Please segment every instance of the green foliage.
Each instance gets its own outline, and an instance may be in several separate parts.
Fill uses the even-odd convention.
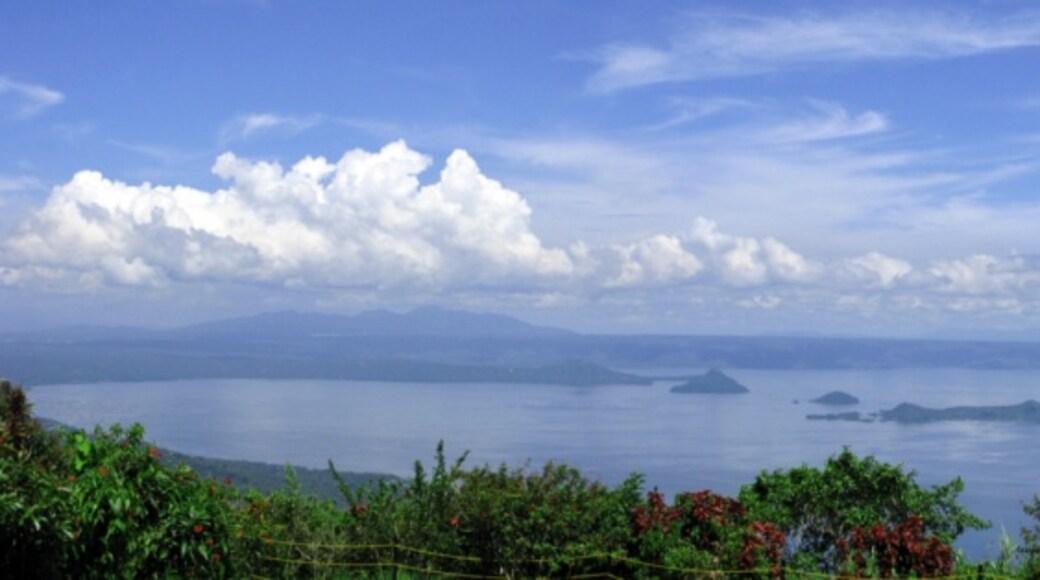
[[[253,490],[266,494],[282,490],[285,484],[285,466],[250,461],[210,458],[183,454],[163,449],[162,464],[174,467],[185,464],[201,477],[218,480],[222,483],[226,481],[243,493]],[[293,466],[294,477],[298,480],[301,494],[317,496],[322,499],[343,500],[336,482],[330,475],[327,469],[315,469]],[[385,474],[363,473],[343,473],[342,477],[347,485],[351,487],[374,485],[381,479],[394,480],[394,476]]]
[[[345,536],[354,544],[421,547],[421,549],[389,552],[384,548],[353,552],[350,556],[356,560],[394,561],[417,570],[455,570],[463,573],[520,576],[572,574],[582,570],[603,570],[609,566],[609,551],[621,553],[629,535],[629,509],[638,504],[641,478],[634,476],[614,490],[588,480],[570,466],[547,464],[540,472],[530,473],[523,469],[481,467],[463,470],[465,455],[450,463],[444,457],[443,445],[438,445],[432,474],[420,463],[416,463],[414,476],[408,483],[384,483],[376,487],[356,488],[341,486],[347,505]],[[464,554],[461,559],[450,556]]]
[[[574,468],[549,463],[539,472],[529,473],[522,469],[509,470],[505,465],[495,469],[486,466],[468,471],[461,477],[459,509],[451,520],[464,551],[481,559],[476,571],[487,575],[503,569],[509,575],[525,577],[540,575],[563,576],[608,568],[606,558],[588,558],[589,554],[621,554],[629,536],[629,511],[638,504],[641,478],[634,476],[613,490],[585,478]]]
[[[648,494],[646,503],[632,510],[633,537],[635,541],[632,550],[641,561],[659,562],[670,568],[680,570],[729,570],[746,577],[782,576],[782,557],[785,540],[783,533],[773,523],[753,521],[741,502],[707,490],[680,494],[671,506],[666,504],[662,495],[655,490]]]
[[[10,384],[0,386],[0,576],[51,578],[72,577],[289,577],[433,575],[444,574],[520,577],[614,576],[640,578],[717,577],[723,570],[746,578],[796,576],[821,570],[858,577],[947,575],[953,572],[983,577],[1040,577],[1040,496],[1025,509],[1039,523],[1024,531],[1020,560],[1009,541],[1000,560],[974,565],[956,561],[950,542],[966,528],[983,525],[955,501],[963,486],[959,480],[926,489],[915,483],[914,473],[845,451],[827,461],[822,469],[805,467],[762,474],[735,499],[707,491],[679,494],[671,504],[656,490],[644,494],[642,476],[634,475],[614,488],[589,480],[574,468],[549,463],[539,470],[463,466],[466,455],[449,462],[440,444],[431,469],[418,462],[411,480],[390,480],[367,486],[352,486],[329,464],[343,503],[304,495],[294,469],[285,468],[283,488],[270,493],[240,493],[231,486],[200,477],[188,467],[163,464],[159,450],[145,443],[141,426],[48,433],[32,420],[24,393]]]
[[[107,431],[98,428],[91,437],[80,431],[46,433],[31,419],[23,391],[10,384],[0,385],[0,416],[3,420],[3,438],[0,442],[0,568],[27,577],[52,577],[60,575],[83,577],[198,575],[221,577],[229,572],[226,564],[231,539],[226,521],[231,511],[228,494],[213,482],[198,480],[190,470],[166,468],[158,463],[159,451],[143,443],[143,430],[138,424],[125,431],[116,425]]]
[[[325,571],[340,558],[339,551],[333,547],[344,543],[342,514],[332,500],[320,500],[302,493],[293,468],[285,467],[285,486],[281,490],[265,495],[254,491],[245,496],[232,513],[234,533],[239,559],[239,571],[244,575],[268,577],[301,577]]]
[[[1020,549],[1024,559],[1023,569],[1033,574],[1033,577],[1040,577],[1040,494],[1034,496],[1030,502],[1024,505],[1023,509],[1034,522],[1031,526],[1023,528],[1021,532],[1023,543]]]
[[[23,391],[7,380],[0,380],[0,569],[19,577],[53,577],[58,574],[60,557],[70,535],[67,508],[60,467],[62,463],[61,451],[56,437],[44,431],[30,415],[31,407]]]
[[[125,431],[117,426],[107,430],[96,429],[91,438],[79,431],[67,433],[67,446],[74,452],[68,477],[72,535],[66,555],[68,568],[78,577],[106,577],[129,574],[136,576],[171,575],[191,575],[222,576],[227,573],[226,558],[230,549],[228,493],[215,482],[200,480],[187,468],[170,469],[159,464],[159,451],[142,443],[143,429],[136,425]]]
[[[984,528],[987,524],[964,509],[956,500],[964,483],[959,479],[927,489],[916,483],[914,472],[905,472],[902,467],[881,463],[871,456],[860,458],[847,449],[841,453],[828,459],[822,469],[807,466],[761,473],[754,483],[743,487],[739,496],[756,519],[777,523],[786,532],[792,559],[828,570],[836,570],[842,563],[836,547],[839,539],[849,541],[854,528],[868,529],[878,524],[889,527],[899,526],[913,516],[921,517],[923,534],[934,537],[948,545],[967,528]]]

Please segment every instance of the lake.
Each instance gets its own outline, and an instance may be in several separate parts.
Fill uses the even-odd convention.
[[[922,483],[942,483],[961,475],[967,484],[962,500],[973,512],[994,522],[992,530],[966,535],[960,544],[972,558],[995,556],[1002,527],[1015,537],[1026,520],[1020,505],[1040,489],[1040,425],[956,422],[912,426],[805,420],[805,414],[833,412],[807,401],[837,388],[858,396],[862,403],[846,409],[867,412],[890,408],[903,401],[929,406],[1014,404],[1030,398],[1040,399],[1040,371],[912,370],[872,371],[775,371],[735,370],[726,372],[751,389],[747,395],[679,395],[667,390],[676,382],[660,381],[651,386],[576,387],[541,385],[388,383],[347,381],[215,380],[39,386],[29,392],[37,414],[85,429],[97,424],[142,422],[155,444],[188,454],[324,467],[330,457],[341,470],[410,474],[414,460],[431,461],[437,440],[444,440],[449,459],[470,450],[469,464],[483,463],[539,466],[550,459],[578,466],[589,476],[613,485],[635,470],[646,474],[647,485],[668,493],[709,488],[732,495],[761,470],[819,463],[844,447],[914,469]],[[657,369],[653,375],[692,373],[700,369]]]

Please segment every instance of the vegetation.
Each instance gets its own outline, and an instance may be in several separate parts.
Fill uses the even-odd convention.
[[[875,564],[902,577],[912,572],[930,575],[948,575],[953,565],[952,541],[968,528],[982,528],[989,525],[963,509],[956,500],[964,486],[960,479],[927,489],[916,483],[914,473],[878,461],[872,457],[859,458],[846,448],[840,455],[829,458],[822,469],[805,466],[788,470],[761,473],[754,483],[743,487],[739,496],[752,512],[777,525],[786,534],[790,556],[801,566],[837,571],[858,562],[857,557],[909,551],[890,564],[883,557]]]
[[[282,489],[285,484],[286,467],[261,462],[211,458],[184,454],[160,448],[162,464],[172,467],[186,465],[200,477],[229,483],[241,492],[252,491],[271,493]],[[314,469],[292,465],[291,469],[298,483],[301,493],[315,496],[321,499],[332,499],[339,503],[343,502],[337,483],[329,474],[328,469]],[[388,474],[347,472],[340,475],[350,487],[374,485],[381,480],[394,481],[396,477]]]
[[[286,469],[284,488],[271,493],[241,492],[223,482],[200,477],[189,467],[164,464],[161,451],[145,443],[141,427],[49,432],[32,419],[23,391],[7,383],[0,385],[0,570],[14,577],[175,577],[426,576],[562,577],[584,575],[628,577],[719,577],[732,574],[750,578],[797,577],[819,572],[865,577],[930,577],[954,574],[1036,577],[1040,531],[1040,497],[1026,508],[1038,524],[1023,533],[1023,547],[998,561],[971,565],[958,558],[950,544],[964,529],[984,524],[959,506],[960,480],[927,489],[917,483],[912,472],[844,451],[823,465],[763,473],[734,499],[706,490],[679,494],[670,502],[658,491],[643,492],[643,479],[635,474],[614,488],[590,480],[569,466],[549,464],[538,470],[484,467],[463,468],[465,456],[449,462],[439,445],[432,470],[417,461],[413,478],[358,487],[348,484],[330,463],[330,475],[340,491],[342,504],[303,494],[293,469]]]

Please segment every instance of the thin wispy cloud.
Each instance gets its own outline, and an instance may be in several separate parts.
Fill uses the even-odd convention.
[[[837,15],[761,16],[727,13],[698,13],[684,17],[680,28],[662,46],[618,42],[584,55],[600,66],[588,81],[589,87],[600,92],[638,86],[679,81],[695,81],[715,78],[751,76],[817,65],[904,59],[938,59],[959,57],[1040,45],[1040,12],[1026,12],[996,19],[952,12],[900,11],[851,12]]]
[[[646,131],[658,131],[686,125],[705,119],[736,110],[757,108],[756,104],[746,100],[727,97],[714,97],[712,98],[679,98],[671,99],[672,108],[676,111],[672,116],[664,121],[645,127]]]
[[[20,118],[27,118],[35,116],[50,107],[57,105],[65,100],[65,95],[60,92],[42,85],[20,82],[5,76],[0,76],[0,103],[9,108],[14,116]]]
[[[219,140],[223,145],[235,141],[244,141],[252,139],[266,133],[279,133],[291,135],[298,134],[319,124],[322,120],[321,116],[314,115],[301,117],[297,116],[290,116],[267,112],[261,113],[252,113],[240,115],[226,124],[220,131]]]
[[[888,119],[881,113],[870,110],[859,113],[850,113],[843,107],[834,103],[814,102],[813,113],[802,118],[780,124],[759,133],[759,139],[766,142],[782,143],[796,141],[824,141],[862,136],[882,132],[888,128]]]
[[[186,151],[165,145],[144,143],[134,143],[113,139],[109,139],[106,143],[120,149],[134,153],[165,165],[176,165],[181,164],[193,159],[198,158],[199,154]]]
[[[0,193],[18,192],[33,189],[37,189],[43,184],[39,179],[33,176],[15,175],[10,175],[0,174]]]

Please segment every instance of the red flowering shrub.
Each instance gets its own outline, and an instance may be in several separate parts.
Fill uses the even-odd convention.
[[[677,496],[674,506],[668,506],[660,493],[656,491],[649,492],[646,503],[630,510],[636,552],[643,561],[660,562],[679,571],[733,569],[762,572],[766,575],[781,576],[785,539],[783,532],[773,524],[749,520],[746,507],[740,502],[708,490],[683,493]]]
[[[846,571],[856,576],[877,574],[883,577],[906,577],[912,574],[918,577],[944,577],[952,574],[955,561],[955,556],[951,547],[935,536],[925,536],[923,518],[912,515],[904,521],[892,527],[877,524],[868,528],[854,527],[848,540],[840,538],[836,543],[839,559],[845,562]]]

